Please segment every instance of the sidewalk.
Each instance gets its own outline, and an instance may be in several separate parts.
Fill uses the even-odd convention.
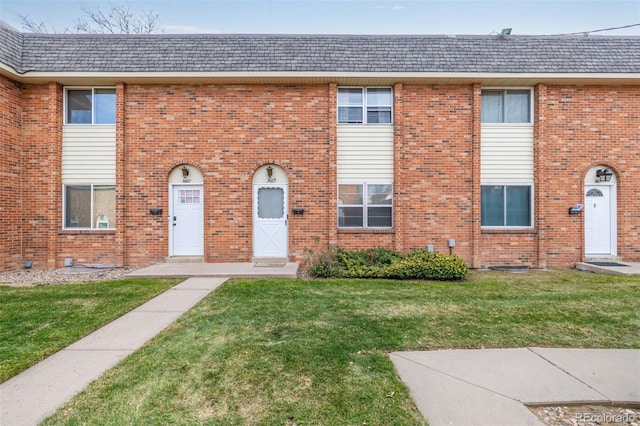
[[[36,425],[54,413],[56,409],[67,401],[104,373],[135,351],[200,301],[224,282],[227,278],[191,278],[161,294],[109,324],[0,385],[0,424],[9,426]]]
[[[266,263],[160,263],[136,270],[128,274],[129,277],[216,277],[233,278],[237,277],[252,278],[280,277],[291,278],[296,278],[299,267],[299,262],[288,262],[282,265],[273,265]]]
[[[503,425],[538,426],[542,424],[535,415],[528,410],[525,405],[560,405],[580,403],[607,405],[612,403],[640,405],[640,350],[529,348],[508,349],[446,350],[423,352],[394,352],[389,355],[402,380],[407,384],[418,408],[431,426],[450,425],[477,425],[498,426]]]

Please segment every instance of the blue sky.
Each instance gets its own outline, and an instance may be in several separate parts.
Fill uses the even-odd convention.
[[[157,1],[131,0],[127,2],[132,10],[152,10],[158,13],[164,33],[268,33],[357,34],[490,34],[508,27],[513,28],[512,34],[561,34],[624,26],[640,23],[640,0],[610,0],[590,1],[568,0],[517,0],[503,1],[465,0],[389,0],[385,1],[349,0],[334,1],[248,0],[225,1],[221,0],[163,0]],[[43,22],[60,30],[72,25],[75,19],[83,16],[82,8],[100,7],[106,11],[110,1],[52,0],[0,0],[0,19],[21,30],[18,14],[26,14],[36,22]],[[640,35],[640,25],[628,29],[596,33],[604,35]],[[112,3],[123,3],[117,0]]]

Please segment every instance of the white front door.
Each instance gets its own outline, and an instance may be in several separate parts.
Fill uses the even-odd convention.
[[[612,255],[611,237],[612,219],[611,186],[585,186],[585,255]]]
[[[173,186],[172,203],[172,214],[169,221],[171,229],[172,243],[172,256],[203,256],[203,189],[201,185],[177,186]]]
[[[288,230],[287,203],[287,185],[269,184],[254,185],[254,233],[254,257],[287,257]]]

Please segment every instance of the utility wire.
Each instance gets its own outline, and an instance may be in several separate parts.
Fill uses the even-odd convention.
[[[601,32],[606,31],[629,28],[633,27],[640,26],[640,23],[637,23],[633,24],[622,26],[594,30],[569,33],[559,34],[553,34],[550,36],[561,36],[574,35],[578,35],[582,34],[586,36],[591,33]]]

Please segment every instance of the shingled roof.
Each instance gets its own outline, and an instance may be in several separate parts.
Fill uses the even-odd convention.
[[[22,74],[31,71],[54,72],[348,72],[407,72],[517,73],[640,73],[640,37],[582,36],[563,37],[551,36],[507,36],[343,35],[79,35],[49,35],[20,33],[0,22],[0,61]]]

